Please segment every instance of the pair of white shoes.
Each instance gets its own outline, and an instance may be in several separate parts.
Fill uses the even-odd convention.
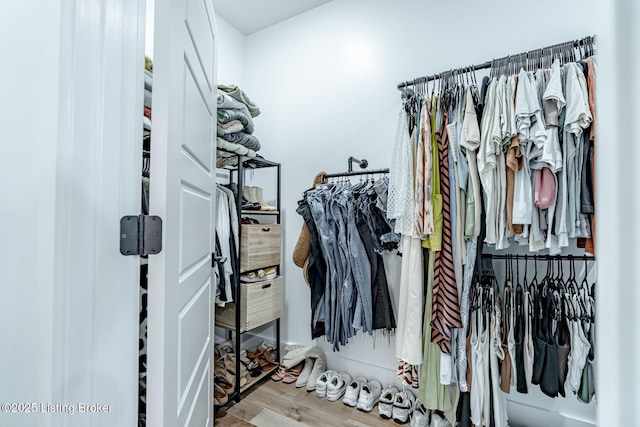
[[[382,386],[380,382],[374,379],[370,380],[363,376],[359,376],[352,380],[348,385],[344,394],[343,403],[348,406],[355,407],[360,410],[367,412],[371,412],[373,408],[378,401],[382,392]]]
[[[345,393],[348,385],[352,379],[349,374],[331,370],[327,370],[320,375],[317,380],[315,389],[317,397],[326,398],[330,401],[335,401],[341,398]]]
[[[411,427],[427,427],[429,424],[429,413],[420,402],[416,401],[415,395],[409,390],[399,390],[396,386],[391,386],[382,392],[379,402],[379,415],[385,419],[392,419],[397,423],[404,423],[408,422],[410,417],[412,418],[411,423]],[[417,409],[415,415],[411,416],[415,409]]]

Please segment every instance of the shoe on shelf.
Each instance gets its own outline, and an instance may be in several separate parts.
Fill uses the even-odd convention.
[[[254,191],[256,201],[260,204],[261,208],[261,210],[270,211],[276,211],[277,209],[278,208],[269,205],[264,201],[263,196],[263,189],[259,187],[252,187],[254,188],[253,193]]]
[[[393,403],[393,420],[397,423],[405,423],[408,421],[414,405],[415,397],[413,393],[409,390],[405,390],[400,392],[396,393]]]
[[[241,349],[240,356],[240,360],[241,362],[249,372],[251,377],[256,377],[262,374],[263,370],[259,363],[254,359],[249,359],[245,349]]]
[[[274,211],[277,209],[264,203],[262,192],[262,189],[258,187],[248,186],[243,186],[243,196],[251,203],[256,206],[257,206],[257,210],[268,211]],[[254,207],[250,209],[255,209]]]
[[[413,411],[411,415],[411,427],[429,427],[431,422],[431,411],[427,410],[423,403],[418,400],[416,400],[414,404]]]
[[[255,360],[261,367],[263,371],[269,371],[276,368],[279,364],[275,354],[275,348],[270,344],[266,341],[258,346],[255,352],[247,352],[248,357]]]
[[[369,381],[362,385],[357,404],[357,409],[367,412],[371,412],[376,403],[379,401],[382,391],[382,387],[381,383],[377,380],[374,379]]]
[[[215,385],[216,385],[222,389],[227,395],[231,395],[234,392],[235,388],[234,384],[225,376],[215,376],[214,381]]]
[[[248,283],[252,283],[274,279],[277,275],[277,271],[275,267],[271,267],[266,269],[260,269],[255,271],[251,271],[244,274],[241,274],[240,278],[242,282]]]
[[[315,389],[317,397],[323,398],[327,396],[327,392],[328,384],[332,377],[338,373],[337,371],[327,370],[320,375],[317,380]]]
[[[261,210],[261,207],[259,203],[255,203],[248,200],[243,196],[242,198],[242,202],[241,209],[244,210]]]
[[[271,280],[277,277],[277,271],[275,267],[270,267],[268,268],[263,270],[264,274],[264,280]]]
[[[385,419],[391,419],[393,415],[393,404],[395,396],[399,391],[398,388],[393,385],[382,391],[379,401],[378,408],[380,416]]]
[[[217,384],[214,383],[214,404],[217,406],[225,405],[228,401],[228,396],[226,392]]]
[[[357,404],[361,389],[363,385],[367,382],[367,378],[363,376],[353,378],[348,385],[343,398],[343,403],[348,406],[355,407]]]
[[[242,282],[249,283],[251,283],[262,280],[258,278],[255,272],[252,271],[244,274],[241,274],[240,278]]]
[[[351,377],[348,373],[338,372],[330,379],[327,385],[327,399],[330,401],[335,401],[341,398],[344,394],[348,385],[351,381]]]

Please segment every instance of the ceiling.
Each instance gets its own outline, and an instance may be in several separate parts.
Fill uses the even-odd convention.
[[[329,2],[332,0],[214,0],[214,6],[215,12],[245,35],[248,35]]]

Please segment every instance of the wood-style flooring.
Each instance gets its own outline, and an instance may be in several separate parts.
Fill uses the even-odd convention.
[[[344,405],[341,399],[333,403],[324,398],[318,398],[314,392],[307,392],[305,388],[296,388],[294,384],[286,384],[266,379],[243,394],[241,402],[230,404],[217,412],[214,425],[222,427],[292,427],[309,426],[313,427],[344,426],[369,427],[398,426],[391,420],[384,420],[378,416],[377,404],[370,414]]]

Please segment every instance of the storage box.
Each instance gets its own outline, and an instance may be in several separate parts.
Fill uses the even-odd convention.
[[[281,224],[257,224],[255,225],[242,225],[240,251],[241,249],[240,262],[240,271],[243,272],[279,265],[281,258]]]
[[[252,283],[241,283],[240,316],[240,323],[241,333],[265,324],[282,316],[283,308],[283,279],[281,275],[272,280]],[[222,327],[228,329],[235,329],[235,316],[236,304],[225,304],[225,307],[216,307],[216,316],[215,320],[216,326]]]

